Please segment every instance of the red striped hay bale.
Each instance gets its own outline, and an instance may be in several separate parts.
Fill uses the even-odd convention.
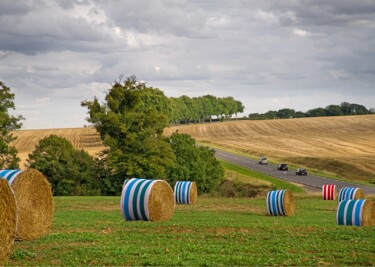
[[[344,200],[349,200],[356,199],[356,200],[365,198],[364,197],[364,192],[361,190],[363,189],[357,188],[343,187],[340,191],[338,197],[338,203],[339,203]]]
[[[15,170],[4,170],[0,171],[0,176],[8,181],[14,192],[15,198],[17,205],[17,218],[18,216],[17,224],[16,239],[21,240],[31,240],[39,238],[47,234],[48,233],[53,221],[53,200],[51,186],[47,179],[44,176],[44,175],[35,169],[30,169],[25,171]]]
[[[339,203],[336,216],[336,220],[338,225],[361,226],[375,226],[375,202],[370,200],[361,199],[359,200],[344,200]]]
[[[269,191],[266,198],[267,210],[269,215],[278,216],[289,216],[294,214],[295,208],[293,195],[291,191],[289,190],[276,190],[272,191]]]
[[[0,266],[3,266],[5,260],[8,256],[11,250],[14,241],[16,228],[16,217],[17,215],[16,204],[13,192],[9,185],[7,181],[3,179],[0,179]]]
[[[195,204],[197,197],[197,187],[195,182],[185,181],[177,181],[174,188],[174,192],[175,202],[178,204]]]
[[[166,181],[162,180],[153,180],[134,178],[133,179],[125,180],[122,191],[120,205],[123,218],[127,221],[141,220],[148,221],[166,221],[170,219],[174,212],[174,198],[172,189]]]
[[[322,190],[322,196],[323,200],[335,200],[336,196],[336,185],[323,185]]]

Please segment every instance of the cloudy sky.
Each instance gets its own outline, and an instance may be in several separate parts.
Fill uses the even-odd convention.
[[[302,111],[345,101],[364,105],[368,108],[375,107],[375,0],[342,0],[338,1],[316,0],[286,0],[280,1],[244,0],[31,0],[0,0],[0,78],[16,95],[16,113],[25,116],[24,129],[75,127],[81,127],[85,124],[86,110],[80,106],[80,101],[98,96],[101,100],[110,84],[122,75],[126,77],[134,74],[149,85],[163,90],[167,96],[197,96],[208,94],[219,96],[231,96],[243,102],[246,114],[290,107]]]

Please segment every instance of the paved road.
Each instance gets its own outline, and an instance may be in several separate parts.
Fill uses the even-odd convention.
[[[310,175],[304,176],[299,176],[295,174],[295,170],[283,171],[277,171],[277,166],[273,164],[262,165],[258,164],[258,160],[253,160],[246,157],[241,156],[229,153],[218,149],[216,149],[216,158],[230,162],[255,171],[264,173],[274,177],[282,179],[291,182],[302,184],[304,188],[308,191],[317,192],[321,192],[322,185],[327,184],[335,184],[337,192],[343,187],[358,187],[362,189],[365,194],[375,194],[375,187],[373,187],[351,183],[323,177]]]

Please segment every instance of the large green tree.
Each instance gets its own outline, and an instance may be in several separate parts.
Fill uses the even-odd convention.
[[[146,86],[146,84],[138,82],[134,76],[125,79],[127,80],[123,84],[116,82],[108,91],[104,103],[100,103],[96,97],[91,101],[87,100],[82,102],[82,106],[87,107],[89,116],[87,120],[95,126],[99,133],[104,143],[109,148],[103,151],[102,157],[106,158],[105,166],[112,177],[115,176],[117,183],[117,189],[125,177],[133,177],[156,178],[167,179],[167,169],[175,164],[175,156],[167,138],[162,135],[164,128],[168,125],[169,119],[167,113],[168,108],[165,106],[168,100],[160,90]]]
[[[6,86],[3,82],[0,82],[0,169],[18,169],[20,160],[17,155],[17,151],[15,147],[11,144],[16,138],[12,135],[12,131],[20,129],[22,125],[21,120],[23,120],[23,116],[14,116],[9,114],[9,110],[15,110],[15,106],[14,101],[15,95],[11,92],[10,88]]]
[[[76,150],[70,142],[64,138],[55,135],[51,135],[40,140],[33,152],[29,154],[27,161],[29,167],[37,169],[44,174],[52,185],[54,195],[100,195],[99,182],[96,175],[95,161],[85,150]]]

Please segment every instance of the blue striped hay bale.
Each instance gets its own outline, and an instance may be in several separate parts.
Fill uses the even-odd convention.
[[[15,198],[17,205],[17,222],[16,239],[21,240],[33,240],[48,234],[49,230],[52,225],[53,219],[53,200],[51,186],[50,184],[43,174],[34,169],[24,170],[26,171],[16,170],[0,170],[0,177],[7,180],[14,193]]]
[[[338,197],[338,203],[339,203],[344,200],[361,199],[365,198],[364,197],[364,194],[362,190],[363,189],[357,188],[343,187],[340,191]]]
[[[336,220],[338,225],[361,226],[375,226],[375,202],[369,200],[362,199],[358,200],[344,200],[339,203],[336,216]]]
[[[178,204],[195,204],[197,197],[197,187],[195,182],[187,181],[177,181],[174,188],[174,192],[175,202]]]
[[[174,212],[174,201],[172,188],[170,186],[165,180],[153,180],[136,178],[132,178],[124,181],[121,197],[120,206],[123,217],[126,221],[134,221],[138,220],[149,221],[165,221],[170,219]]]
[[[289,216],[294,214],[295,208],[293,195],[291,191],[289,190],[276,190],[272,191],[269,191],[266,198],[267,210],[269,215],[276,216]]]
[[[3,179],[0,179],[0,224],[1,228],[0,233],[0,266],[4,266],[4,261],[8,256],[11,250],[13,244],[16,231],[16,220],[17,216],[16,205],[14,194],[7,181]]]

